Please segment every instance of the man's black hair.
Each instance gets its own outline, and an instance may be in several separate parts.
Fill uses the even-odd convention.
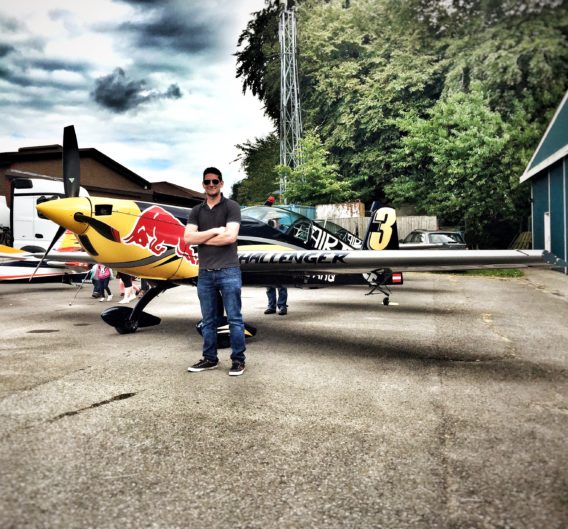
[[[203,172],[203,177],[204,177],[208,174],[214,174],[218,176],[221,181],[223,180],[221,171],[215,167],[207,167]]]

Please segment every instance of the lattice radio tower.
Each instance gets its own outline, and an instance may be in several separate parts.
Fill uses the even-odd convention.
[[[281,13],[279,27],[279,33],[281,69],[280,122],[280,164],[293,168],[301,164],[301,154],[299,150],[299,144],[302,132],[302,126],[300,108],[300,102],[296,48],[297,41],[295,9],[293,5],[289,7],[290,1],[282,1],[284,8]],[[280,180],[280,192],[282,197],[286,190],[286,177],[282,176]]]

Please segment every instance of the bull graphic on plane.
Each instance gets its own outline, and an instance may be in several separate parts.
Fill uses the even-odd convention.
[[[402,282],[401,272],[419,270],[448,270],[512,266],[533,266],[558,263],[544,250],[453,251],[433,250],[399,250],[395,211],[391,208],[379,208],[374,212],[360,250],[347,242],[356,240],[355,235],[339,231],[335,234],[303,216],[281,208],[244,208],[238,241],[240,261],[244,285],[280,285],[312,288],[319,286],[353,284],[367,285],[384,293],[388,305],[389,286],[395,278]],[[96,197],[79,197],[79,156],[74,127],[64,128],[63,173],[67,198],[45,202],[37,206],[40,212],[58,224],[61,230],[68,229],[75,233],[81,245],[92,261],[103,263],[116,270],[150,280],[152,287],[139,301],[135,307],[113,307],[104,311],[101,317],[121,333],[130,333],[139,328],[158,324],[161,320],[143,310],[154,297],[168,289],[181,284],[196,285],[199,256],[196,247],[187,246],[183,241],[183,231],[190,209],[135,201]]]
[[[161,255],[170,247],[175,248],[175,252],[178,257],[187,259],[190,263],[194,265],[198,263],[197,257],[192,248],[184,243],[183,238],[185,227],[177,218],[160,206],[154,205],[143,211],[130,232],[122,241],[126,244],[134,244],[146,249],[157,255]],[[160,226],[165,224],[170,226],[169,231],[165,232],[160,230]]]

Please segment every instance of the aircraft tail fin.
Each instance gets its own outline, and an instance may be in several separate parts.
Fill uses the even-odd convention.
[[[363,243],[363,249],[368,250],[392,250],[399,249],[397,223],[396,218],[396,212],[394,208],[383,206],[379,201],[374,201],[371,207],[371,216],[365,237]]]

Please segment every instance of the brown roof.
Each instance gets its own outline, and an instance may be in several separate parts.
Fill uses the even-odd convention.
[[[201,202],[206,198],[204,193],[189,189],[179,185],[164,181],[152,183],[152,189],[154,193],[154,200],[157,202],[161,202],[176,203],[183,206],[194,206]]]
[[[17,162],[58,159],[59,161],[62,157],[62,145],[57,145],[37,146],[19,148],[17,152],[6,152],[0,153],[0,165],[10,165]],[[147,190],[151,188],[151,183],[137,174],[96,149],[94,148],[80,148],[79,151],[81,159],[91,158],[120,174],[140,187]]]
[[[191,207],[202,202],[206,194],[164,181],[152,183],[94,148],[80,148],[79,153],[82,160],[92,159],[134,184],[140,190],[130,189],[119,189],[112,187],[100,187],[96,185],[84,185],[92,195],[112,195],[130,197],[168,204]],[[24,162],[37,162],[62,159],[62,145],[55,144],[20,148],[15,152],[0,152],[0,170],[9,168],[16,164]],[[52,175],[59,179],[61,175]]]

